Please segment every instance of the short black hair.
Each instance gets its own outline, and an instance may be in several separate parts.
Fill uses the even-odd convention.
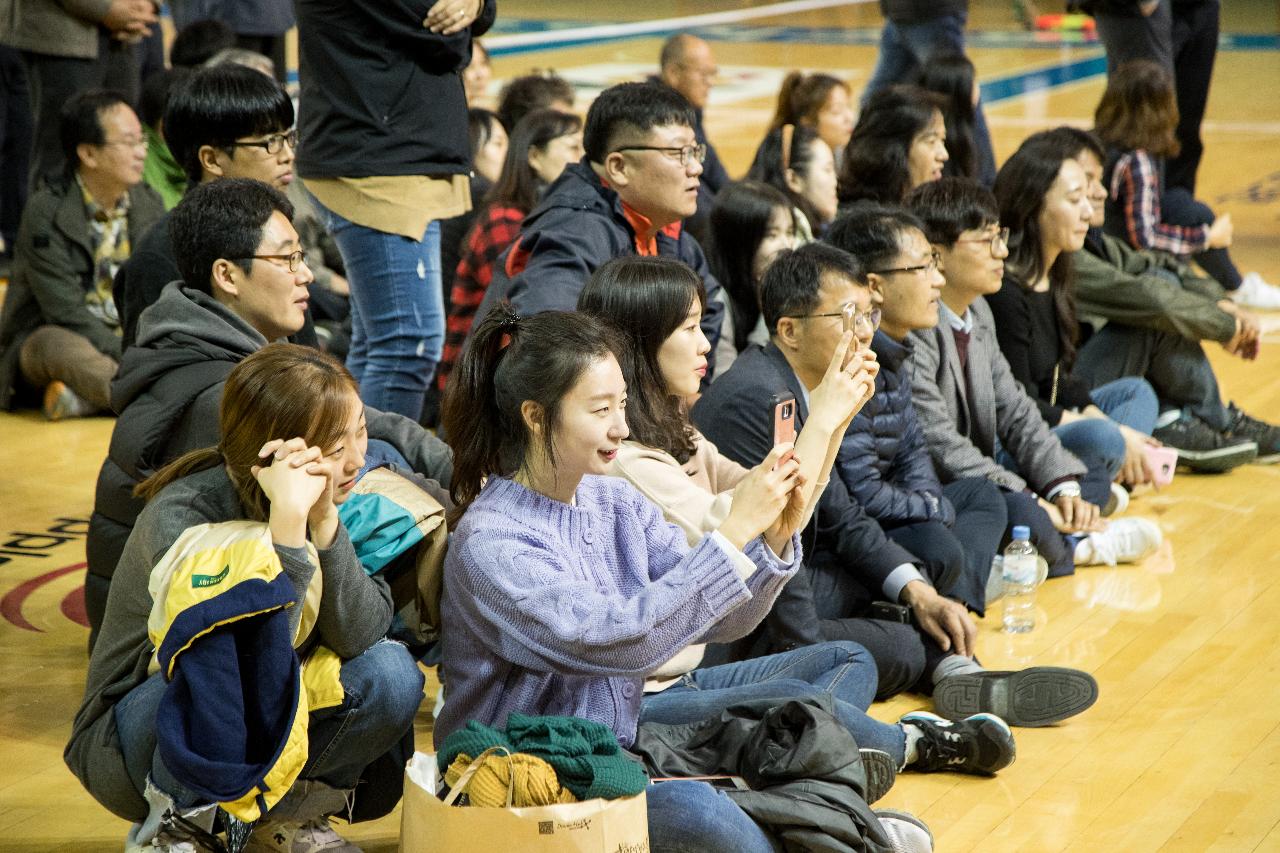
[[[214,19],[207,19],[189,24],[178,31],[170,48],[170,64],[175,67],[198,68],[220,51],[235,46],[237,42],[235,32],[224,22]]]
[[[874,270],[891,261],[901,250],[903,233],[909,229],[915,229],[925,234],[925,224],[915,215],[899,206],[860,202],[851,206],[835,220],[823,237],[824,241],[855,256],[868,271]]]
[[[203,176],[198,151],[206,145],[231,151],[230,144],[242,137],[288,131],[294,124],[293,102],[278,82],[255,70],[233,63],[228,63],[198,70],[171,94],[164,116],[164,136],[174,158],[183,168],[191,185],[198,184]]]
[[[951,247],[964,231],[980,229],[999,224],[1000,217],[996,199],[990,191],[973,180],[955,177],[945,177],[939,180],[922,184],[907,195],[906,205],[923,223],[926,237],[931,243]]]
[[[143,124],[154,129],[163,118],[169,100],[173,92],[187,80],[193,72],[188,68],[180,66],[173,67],[152,73],[143,84],[139,103],[138,116]]]
[[[584,151],[590,162],[602,164],[620,135],[624,133],[645,134],[656,127],[673,125],[695,127],[696,120],[693,108],[685,98],[673,89],[656,82],[619,84],[604,90],[593,103],[588,112],[584,130]]]
[[[770,336],[776,332],[778,322],[782,317],[804,315],[812,312],[820,300],[819,294],[824,274],[839,274],[861,284],[865,284],[865,270],[857,258],[843,250],[824,243],[814,242],[796,249],[780,251],[764,273],[760,290],[761,310]]]
[[[500,92],[496,112],[506,131],[510,133],[524,116],[536,110],[554,107],[559,100],[572,105],[575,100],[575,90],[568,81],[551,71],[524,75],[516,78],[504,85]]]
[[[73,176],[79,166],[78,146],[82,144],[102,145],[106,140],[101,118],[103,113],[118,105],[129,105],[120,93],[105,89],[91,89],[76,94],[65,103],[60,112],[59,130],[67,178]]]
[[[1064,153],[1064,156],[1074,159],[1081,151],[1089,150],[1101,163],[1106,164],[1106,149],[1100,138],[1090,131],[1066,125],[1055,128],[1035,133],[1026,139],[1026,143],[1048,146]]]
[[[294,214],[293,204],[278,190],[254,179],[229,178],[198,185],[187,192],[170,214],[169,232],[177,266],[185,285],[210,295],[212,266],[217,259],[235,260],[247,273],[251,272],[253,255],[261,242],[263,229],[274,212],[279,211],[292,221]]]

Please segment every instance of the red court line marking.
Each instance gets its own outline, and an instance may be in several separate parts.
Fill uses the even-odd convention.
[[[85,569],[87,562],[76,563],[27,580],[0,598],[0,616],[19,628],[35,632],[43,632],[27,620],[21,610],[27,598],[42,586],[74,571]],[[63,614],[67,613],[64,600]]]
[[[71,621],[76,623],[87,629],[91,627],[87,619],[85,600],[85,591],[84,586],[80,586],[68,593],[59,605],[64,616]]]

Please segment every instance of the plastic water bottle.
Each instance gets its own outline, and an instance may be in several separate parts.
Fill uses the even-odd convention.
[[[1030,543],[1030,531],[1028,526],[1014,526],[1012,533],[1013,539],[1004,551],[1002,567],[1005,588],[1004,595],[1003,628],[1005,632],[1018,633],[1031,631],[1035,624],[1034,613],[1038,550]]]

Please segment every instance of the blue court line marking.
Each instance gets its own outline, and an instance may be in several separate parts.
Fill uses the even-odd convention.
[[[981,81],[982,102],[986,107],[1036,92],[1053,89],[1067,84],[1106,75],[1107,63],[1105,55],[1100,54],[1055,65]]]
[[[708,40],[731,42],[773,42],[827,45],[876,46],[879,42],[879,28],[852,28],[755,25],[745,23],[698,27],[690,29]],[[659,38],[662,33],[622,34],[615,37],[576,38],[572,36],[556,39],[554,33],[590,26],[599,26],[599,22],[568,20],[500,19],[489,32],[493,36],[523,33],[548,33],[549,39],[539,44],[492,48],[494,56],[502,56],[643,38]],[[1009,31],[971,31],[966,34],[966,45],[973,48],[1020,49],[1058,49],[1064,46],[1097,45],[1097,40],[1080,33],[1064,33]],[[1225,51],[1280,51],[1280,34],[1237,34],[1221,34],[1219,49]]]

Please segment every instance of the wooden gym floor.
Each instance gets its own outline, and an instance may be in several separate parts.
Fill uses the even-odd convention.
[[[1056,728],[1017,731],[1019,760],[995,779],[905,774],[881,805],[907,809],[930,823],[940,851],[1280,851],[1280,534],[1280,467],[1253,466],[1222,477],[1179,476],[1171,487],[1135,500],[1130,512],[1159,520],[1168,542],[1157,555],[1133,567],[1089,569],[1041,588],[1036,631],[1016,638],[998,633],[998,613],[982,624],[981,656],[991,668],[1057,663],[1087,669],[1101,682],[1101,699],[1091,711]],[[85,524],[113,423],[106,417],[51,425],[28,412],[0,415],[0,738],[0,851],[119,850],[127,827],[93,802],[64,767],[60,755],[81,695],[85,664],[82,594]],[[1205,130],[1207,153],[1200,174],[1200,196],[1235,217],[1237,262],[1280,283],[1280,1],[1232,0],[1223,11],[1225,45],[1219,56]],[[707,114],[708,131],[734,175],[744,171],[770,114],[777,81],[791,67],[833,71],[861,90],[874,63],[877,14],[873,3],[718,25],[700,31],[712,41],[723,76]],[[1063,121],[1087,125],[1103,86],[1096,45],[1037,43],[1019,36],[1008,2],[974,0],[969,48],[983,81],[999,159],[1007,155],[1028,132]],[[503,36],[575,25],[676,17],[761,4],[656,0],[641,6],[610,0],[502,0],[502,21],[493,38],[497,79],[548,66],[571,78],[587,96],[595,88],[649,72],[662,36],[504,53]],[[1280,332],[1271,332],[1256,364],[1230,359],[1214,344],[1207,348],[1228,397],[1258,416],[1280,422]],[[346,831],[369,851],[394,851],[399,825],[397,815]],[[871,710],[884,721],[929,704],[918,697],[901,697]],[[1062,71],[1069,82],[1021,95],[1024,85]],[[429,701],[420,716],[420,744],[429,744]]]

